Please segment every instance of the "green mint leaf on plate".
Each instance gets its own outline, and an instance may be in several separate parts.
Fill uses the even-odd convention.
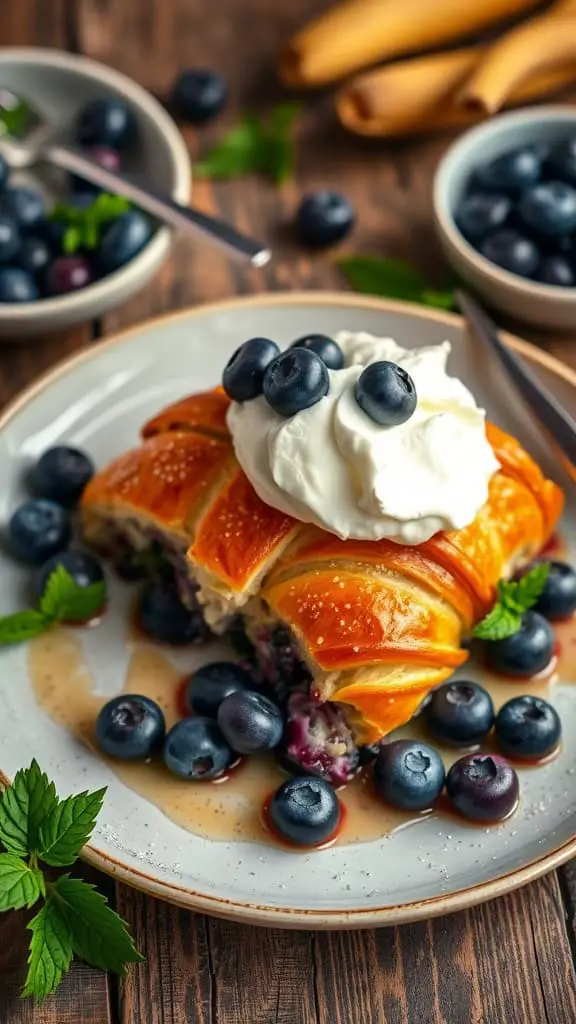
[[[40,601],[40,611],[45,617],[54,621],[83,622],[93,618],[103,607],[106,601],[106,586],[104,581],[97,582],[81,588],[64,566],[60,565],[50,574]]]
[[[28,963],[28,971],[24,987],[21,993],[22,997],[31,996],[37,1001],[41,1001],[56,990],[63,976],[69,969],[73,953],[72,937],[67,921],[60,911],[59,902],[49,894],[45,904],[27,927],[32,933]]]
[[[66,874],[59,877],[53,886],[52,890],[61,915],[68,927],[74,953],[92,966],[124,975],[128,963],[141,962],[144,958],[137,950],[124,922],[109,906],[105,898],[90,884]]]
[[[47,629],[51,621],[40,611],[30,609],[6,616],[0,617],[0,647],[19,643],[39,635]]]
[[[473,636],[482,639],[495,641],[511,636],[520,629],[522,622],[522,615],[536,603],[542,592],[549,574],[549,564],[545,562],[536,564],[518,580],[507,581],[501,580],[497,587],[498,598],[490,613],[473,629]]]
[[[43,821],[54,812],[58,802],[54,785],[41,770],[34,759],[29,768],[20,770],[16,775],[12,784],[5,790],[0,799],[0,841],[8,851],[22,856],[37,852],[39,841],[39,833]]]
[[[429,287],[425,279],[410,263],[399,259],[368,256],[348,256],[338,259],[337,264],[352,288],[358,292],[403,300],[445,309],[454,309],[454,298],[451,290],[435,290]]]
[[[506,604],[512,602],[524,612],[534,606],[543,592],[549,575],[550,565],[546,562],[538,562],[518,580],[502,584],[500,588],[500,600]]]
[[[45,891],[43,874],[39,869],[29,866],[25,860],[13,853],[0,853],[0,911],[5,911],[10,909],[31,908]]]
[[[195,173],[202,177],[217,179],[233,178],[249,173],[262,173],[278,184],[292,177],[294,162],[293,128],[301,106],[295,103],[285,103],[275,108],[267,119],[261,119],[252,114],[246,114],[239,124],[226,133],[222,140],[195,165]]]
[[[473,636],[479,639],[489,640],[493,641],[503,639],[516,633],[521,625],[521,614],[505,609],[501,604],[497,603],[484,619],[473,629]]]
[[[91,793],[85,792],[69,797],[58,804],[44,821],[40,829],[39,856],[43,861],[52,866],[67,866],[73,864],[91,835],[101,808],[106,790],[102,789]]]

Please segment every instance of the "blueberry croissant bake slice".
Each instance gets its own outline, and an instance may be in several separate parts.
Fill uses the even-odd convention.
[[[117,459],[91,481],[83,496],[83,529],[86,540],[119,561],[129,552],[144,557],[154,545],[173,568],[185,604],[199,601],[212,628],[222,633],[240,612],[264,674],[271,680],[283,672],[289,685],[307,680],[313,696],[346,705],[359,738],[368,743],[409,720],[430,690],[449,676],[468,656],[461,642],[492,605],[497,582],[533,558],[550,538],[562,510],[563,494],[542,472],[517,441],[489,423],[486,434],[501,468],[491,479],[488,499],[470,526],[456,531],[438,533],[420,545],[408,546],[387,540],[373,541],[346,540],[295,520],[261,501],[236,461],[225,421],[228,400],[219,388],[175,403],[143,426],[141,446]]]

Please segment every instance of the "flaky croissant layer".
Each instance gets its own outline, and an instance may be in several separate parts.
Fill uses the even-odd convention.
[[[341,701],[354,708],[358,731],[365,742],[380,737],[409,720],[429,692],[467,659],[460,642],[493,603],[496,583],[539,553],[556,526],[563,504],[562,491],[539,468],[516,440],[489,423],[486,433],[501,467],[491,480],[488,500],[468,528],[440,534],[414,548],[387,541],[344,541],[315,527],[306,526],[261,502],[235,459],[225,419],[228,400],[219,388],[175,403],[143,426],[143,444],[116,460],[91,482],[82,498],[86,540],[98,542],[108,533],[125,529],[164,538],[169,549],[181,552],[212,626],[222,632],[238,609],[245,613],[249,631],[258,632],[259,622],[287,626],[321,698]]]

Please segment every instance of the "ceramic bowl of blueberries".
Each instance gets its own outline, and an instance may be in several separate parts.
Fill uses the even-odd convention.
[[[434,207],[437,228],[446,256],[457,273],[485,299],[486,303],[523,322],[545,328],[573,330],[576,319],[576,110],[565,106],[545,106],[519,110],[498,116],[465,133],[448,151],[437,169],[434,185]]]
[[[143,287],[168,254],[172,233],[123,200],[106,195],[82,181],[42,163],[25,170],[10,169],[0,157],[0,336],[5,340],[34,335],[100,316]],[[94,61],[58,51],[13,48],[0,50],[0,85],[28,105],[64,139],[80,147],[95,160],[113,170],[121,170],[184,203],[189,200],[191,183],[190,157],[174,121],[153,97],[127,77]]]

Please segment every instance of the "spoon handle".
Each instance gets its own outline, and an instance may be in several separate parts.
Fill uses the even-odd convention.
[[[238,256],[247,259],[256,267],[261,267],[268,263],[271,257],[271,251],[257,241],[236,230],[231,224],[206,214],[195,208],[181,205],[168,196],[147,186],[143,187],[130,178],[101,167],[74,149],[57,145],[49,145],[38,155],[41,159],[77,175],[107,191],[124,196],[146,212],[175,228],[183,230],[190,234],[200,233]]]

